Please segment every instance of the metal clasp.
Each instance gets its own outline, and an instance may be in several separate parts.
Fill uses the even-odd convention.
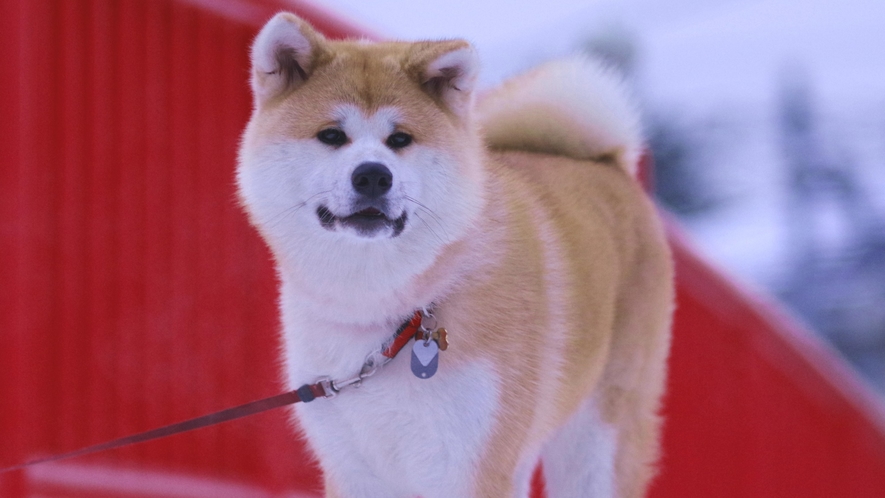
[[[433,312],[433,304],[421,309],[422,319],[419,328],[421,335],[420,339],[423,339],[425,346],[430,342],[432,332],[438,324],[437,320]]]
[[[346,387],[352,386],[357,387],[360,385],[363,377],[361,376],[357,376],[343,381],[332,381],[331,384],[333,388],[336,392]]]
[[[377,371],[379,367],[383,366],[389,359],[381,355],[380,350],[372,352],[368,355],[358,375],[348,379],[340,381],[328,381],[328,385],[336,393],[349,386],[360,387],[362,380],[373,375]],[[325,389],[326,384],[323,384]]]
[[[381,355],[379,351],[372,351],[366,358],[360,372],[359,377],[362,379],[372,376],[377,371],[379,367],[386,363],[387,358]]]
[[[318,381],[318,385],[319,383],[323,389],[325,394],[325,398],[332,398],[336,396],[338,391],[334,386],[334,382],[329,378],[323,378]]]

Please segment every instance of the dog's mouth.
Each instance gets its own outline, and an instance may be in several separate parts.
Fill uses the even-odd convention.
[[[350,228],[355,230],[357,234],[366,237],[373,237],[386,228],[392,229],[390,237],[398,237],[406,227],[407,215],[405,211],[397,218],[391,218],[382,208],[374,206],[365,207],[346,216],[336,216],[325,205],[320,205],[316,212],[322,227],[333,232],[339,226]]]

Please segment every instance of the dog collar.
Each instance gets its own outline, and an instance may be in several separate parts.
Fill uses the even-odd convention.
[[[418,378],[429,378],[435,373],[438,363],[438,351],[445,351],[448,346],[447,332],[443,327],[433,330],[437,324],[431,307],[417,310],[409,320],[405,321],[387,343],[367,356],[358,374],[344,380],[336,380],[326,377],[313,384],[305,384],[293,392],[298,398],[295,402],[310,402],[317,398],[333,398],[343,389],[351,386],[358,387],[363,381],[389,362],[399,353],[410,340],[416,339],[412,351],[411,370]]]

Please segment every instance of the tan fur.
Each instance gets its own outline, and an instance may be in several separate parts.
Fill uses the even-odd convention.
[[[474,234],[473,246],[494,247],[501,259],[481,277],[469,282],[447,299],[439,317],[453,329],[480,332],[455,338],[452,349],[468,361],[473,357],[492,358],[505,382],[501,422],[484,458],[477,496],[509,496],[513,469],[521,447],[536,445],[594,391],[602,392],[604,420],[619,427],[621,455],[617,463],[617,480],[625,497],[641,496],[652,474],[658,451],[658,401],[662,393],[669,339],[669,319],[672,303],[672,267],[661,229],[653,214],[653,208],[634,180],[612,165],[522,152],[489,153],[490,212],[499,215]],[[544,269],[542,251],[554,251],[566,264],[564,286],[571,300],[566,304],[568,329],[548,330],[548,297],[544,291]],[[555,370],[549,359],[538,355],[549,341],[562,346],[561,367],[553,391],[545,392],[538,388]],[[562,246],[543,248],[538,244],[535,212],[552,224]],[[536,411],[547,402],[556,407],[556,417],[530,433]]]
[[[486,97],[496,108],[486,106],[484,128],[494,135],[494,150],[482,150],[475,118],[457,112],[421,84],[423,67],[440,55],[467,46],[463,41],[400,43],[330,42],[306,28],[318,49],[306,68],[311,77],[295,87],[258,103],[243,146],[255,148],[285,138],[310,139],[329,125],[330,106],[343,102],[356,104],[368,113],[385,106],[403,111],[402,127],[419,145],[459,151],[462,173],[483,181],[483,215],[459,241],[444,247],[432,266],[413,280],[406,292],[439,300],[438,321],[453,332],[451,348],[443,354],[447,366],[489,360],[500,378],[500,399],[491,436],[476,468],[475,497],[501,497],[513,495],[513,473],[529,449],[537,449],[591,395],[599,399],[603,420],[617,428],[616,485],[619,497],[642,497],[658,456],[658,403],[663,391],[673,293],[670,255],[654,208],[632,176],[637,148],[607,150],[581,145],[583,138],[549,108],[527,106],[528,112],[549,113],[542,130],[556,139],[545,140],[536,130],[518,131],[532,123],[506,116],[507,88]],[[528,141],[506,139],[505,132],[531,137]],[[327,496],[338,496],[333,482],[327,482]]]

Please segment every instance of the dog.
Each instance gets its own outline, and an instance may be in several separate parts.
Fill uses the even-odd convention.
[[[297,424],[322,467],[326,497],[526,497],[540,459],[549,497],[636,497],[644,495],[659,455],[660,399],[664,390],[673,302],[673,268],[661,222],[634,175],[643,144],[638,113],[617,77],[591,60],[576,58],[548,63],[477,97],[478,56],[467,41],[377,42],[327,39],[294,14],[280,12],[262,28],[251,49],[254,110],[243,135],[236,174],[239,196],[248,216],[272,251],[279,279],[282,355],[287,381],[308,402],[296,405]]]

